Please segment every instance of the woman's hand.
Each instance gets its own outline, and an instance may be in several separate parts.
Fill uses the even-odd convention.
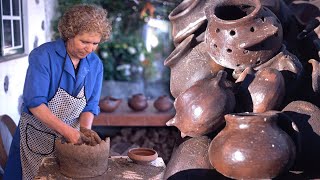
[[[69,128],[66,128],[63,135],[66,140],[68,143],[77,144],[81,144],[83,143],[81,138],[80,133],[79,131],[69,126],[67,127]]]

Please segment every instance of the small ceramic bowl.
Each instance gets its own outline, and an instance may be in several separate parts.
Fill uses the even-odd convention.
[[[133,148],[128,151],[128,157],[135,163],[144,165],[148,164],[157,159],[158,155],[158,154],[155,150],[148,148]]]

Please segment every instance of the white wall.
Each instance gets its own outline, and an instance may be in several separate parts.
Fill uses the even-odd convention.
[[[20,118],[20,114],[19,107],[21,103],[21,97],[23,90],[25,76],[28,65],[28,60],[27,56],[32,49],[46,42],[51,40],[51,29],[50,25],[52,17],[56,16],[54,12],[56,5],[56,0],[24,0],[22,1],[24,29],[25,51],[26,55],[23,57],[21,57],[2,62],[0,62],[0,115],[5,114],[9,115],[17,124]],[[7,75],[9,78],[9,87],[7,92],[4,91],[4,80]]]

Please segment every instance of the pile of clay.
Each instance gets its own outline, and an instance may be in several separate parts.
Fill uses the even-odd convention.
[[[86,139],[91,141],[84,141],[79,144],[66,143],[63,139],[57,139],[55,143],[56,151],[56,155],[60,169],[60,172],[64,175],[71,178],[89,178],[99,176],[103,174],[107,171],[108,167],[108,161],[110,146],[110,138],[107,137],[105,140],[98,140],[92,136],[92,133],[83,133],[82,136],[85,135]]]

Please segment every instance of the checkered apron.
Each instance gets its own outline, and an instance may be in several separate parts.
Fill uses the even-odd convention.
[[[34,178],[39,168],[41,162],[43,158],[48,157],[53,157],[55,149],[54,147],[55,139],[61,135],[47,127],[39,120],[33,116],[26,113],[22,113],[20,121],[20,134],[21,138],[20,143],[20,153],[22,166],[23,178],[29,180]],[[74,128],[79,129],[80,127],[80,123],[78,118],[80,114],[86,105],[86,100],[83,86],[76,98],[69,94],[64,90],[59,87],[56,93],[52,99],[48,103],[48,107],[53,113],[55,115],[64,122]]]

